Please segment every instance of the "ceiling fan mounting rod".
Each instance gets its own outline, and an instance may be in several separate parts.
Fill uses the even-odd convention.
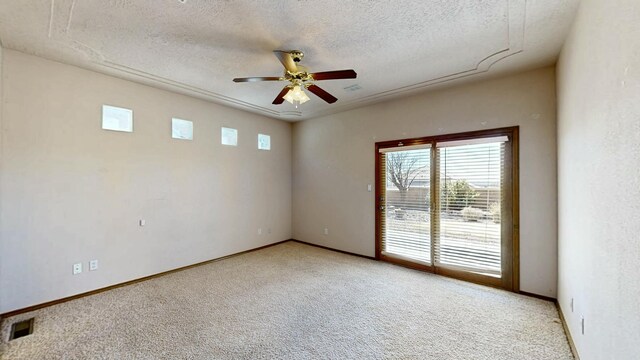
[[[298,50],[292,50],[288,52],[291,56],[291,57],[295,63],[299,63],[302,59],[304,57],[304,53],[302,51]]]

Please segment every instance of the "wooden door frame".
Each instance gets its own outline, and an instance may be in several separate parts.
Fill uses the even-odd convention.
[[[519,292],[519,126],[441,135],[377,142],[375,144],[375,259],[419,270],[425,271],[476,283],[505,289],[510,291]],[[511,186],[505,186],[505,198],[510,204],[510,210],[509,223],[505,224],[503,216],[501,238],[512,239],[502,242],[502,262],[503,276],[499,278],[463,271],[423,264],[382,254],[382,222],[383,190],[386,185],[386,178],[383,183],[382,175],[380,149],[429,144],[434,148],[438,142],[490,137],[509,136],[508,148],[505,148],[505,165],[510,171],[504,175],[511,179]],[[431,196],[431,209],[437,209],[434,205],[437,198],[435,186],[430,186]],[[432,163],[431,170],[431,181],[438,181],[434,177],[435,167]],[[434,211],[431,211],[432,220],[434,220]]]

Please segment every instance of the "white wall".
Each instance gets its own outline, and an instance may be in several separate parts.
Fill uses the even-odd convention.
[[[374,184],[375,142],[380,141],[520,125],[520,204],[521,290],[555,298],[557,273],[556,182],[556,126],[555,77],[553,68],[546,68],[504,78],[426,93],[404,99],[383,103],[338,114],[296,123],[293,132],[293,234],[296,239],[369,256],[374,256],[375,245],[374,192],[367,192],[367,184]],[[329,235],[322,235],[325,227],[329,228]]]
[[[637,359],[640,346],[640,277],[638,273],[640,261],[640,2],[636,0],[620,0],[610,1],[582,0],[570,37],[564,46],[558,66],[558,173],[559,195],[559,270],[558,299],[581,359]],[[585,334],[581,334],[580,315],[585,317]],[[575,300],[573,313],[570,306],[571,297]]]
[[[0,191],[0,313],[52,300],[291,238],[291,124],[245,112],[5,49],[2,83],[4,89],[2,129]],[[122,133],[101,130],[101,107],[103,103],[134,109],[134,133]],[[193,141],[171,139],[171,116],[193,120],[195,133]],[[239,129],[239,147],[228,147],[220,144],[220,127],[224,125]],[[272,151],[257,151],[257,133],[271,134]],[[74,262],[83,262],[86,271],[75,276],[71,275]],[[100,270],[87,272],[87,261],[99,259]],[[146,219],[146,226],[138,227],[138,219]],[[260,237],[257,231],[260,226],[264,229]]]

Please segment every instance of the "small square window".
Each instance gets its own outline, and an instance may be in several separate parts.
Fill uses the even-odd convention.
[[[193,123],[190,121],[176,118],[172,118],[172,138],[179,139],[189,140],[193,140]]]
[[[258,134],[258,149],[263,150],[270,150],[270,136],[268,135],[262,134]]]
[[[133,132],[133,111],[129,109],[105,105],[103,105],[102,112],[102,129],[109,130],[127,132]]]
[[[238,134],[237,129],[222,127],[221,130],[221,141],[223,145],[237,146],[238,136]]]

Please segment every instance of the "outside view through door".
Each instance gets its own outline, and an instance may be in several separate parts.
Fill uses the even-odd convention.
[[[391,151],[382,154],[386,164],[385,177],[384,211],[385,217],[382,227],[383,252],[389,255],[401,257],[420,262],[431,264],[430,196],[430,182],[431,162],[430,145],[425,148],[411,150]]]
[[[394,148],[381,150],[384,163],[384,184],[381,234],[383,255],[394,257],[428,265],[465,271],[496,277],[501,277],[501,227],[502,187],[504,176],[504,144],[506,137],[469,141],[437,142],[435,150],[428,145],[422,145],[408,149]],[[431,194],[437,197],[431,201]]]
[[[435,229],[435,236],[438,240],[435,250],[436,265],[445,266],[497,277],[501,276],[501,219],[504,152],[504,143],[494,138],[493,142],[476,144],[439,143],[437,151],[439,180],[439,190],[437,219]]]

